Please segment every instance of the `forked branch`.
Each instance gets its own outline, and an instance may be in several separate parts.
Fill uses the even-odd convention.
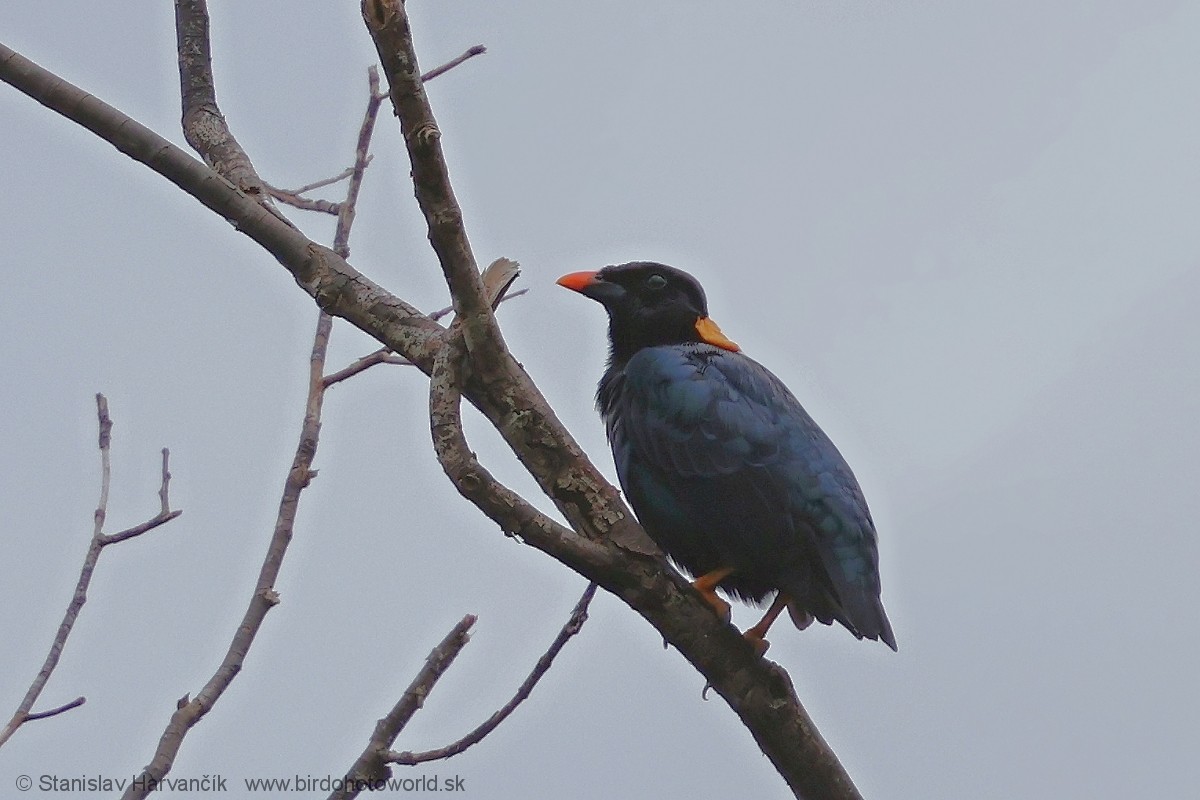
[[[429,654],[423,667],[391,710],[378,721],[365,749],[346,775],[341,788],[330,795],[330,800],[350,800],[364,790],[380,789],[391,773],[386,761],[390,746],[415,714],[423,705],[430,692],[469,640],[469,631],[477,619],[474,615],[466,615]]]
[[[550,668],[555,658],[569,640],[579,632],[587,618],[587,610],[597,588],[597,584],[590,583],[572,611],[571,615],[545,653],[539,658],[532,671],[507,703],[476,728],[455,742],[437,749],[421,752],[389,752],[386,757],[387,762],[402,765],[414,765],[429,761],[445,759],[459,754],[481,741],[494,730],[523,702],[529,697],[533,689]]]
[[[55,669],[87,597],[87,592],[100,555],[105,547],[134,538],[161,526],[181,515],[182,510],[171,510],[169,506],[169,452],[165,447],[162,451],[162,465],[159,495],[161,507],[159,513],[145,522],[114,534],[103,534],[103,527],[107,517],[109,492],[111,481],[111,433],[113,425],[109,412],[107,400],[102,394],[96,394],[99,431],[98,442],[101,459],[101,481],[100,498],[95,512],[93,533],[73,595],[44,663],[12,717],[0,732],[0,747],[26,722],[52,717],[83,705],[87,699],[82,696],[54,708],[39,712],[31,711]]]

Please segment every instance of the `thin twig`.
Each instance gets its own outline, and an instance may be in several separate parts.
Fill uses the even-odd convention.
[[[162,460],[161,465],[161,483],[159,492],[160,504],[160,516],[170,513],[169,494],[169,483],[172,476],[169,470],[169,449],[165,447],[161,451]]]
[[[169,483],[171,476],[169,469],[169,452],[168,448],[162,448],[162,459],[161,485],[158,493],[160,498],[161,510],[156,516],[140,524],[114,534],[100,536],[102,546],[118,543],[139,536],[172,520],[182,514],[181,510],[169,510]]]
[[[394,354],[391,350],[385,347],[361,357],[346,367],[325,377],[324,382],[326,388],[335,384],[346,380],[372,367],[382,364],[386,364],[411,367],[416,365],[410,360]],[[529,288],[523,288],[514,292],[504,294],[494,303],[496,305],[528,293]],[[438,320],[453,312],[453,307],[449,306],[428,314],[431,319]]]
[[[428,82],[456,67],[473,57],[487,53],[485,45],[477,45],[470,48],[462,54],[454,59],[430,70],[421,75],[422,82]]]
[[[495,307],[504,302],[523,295],[527,294],[529,290],[527,287],[522,289],[502,295],[493,305]],[[438,321],[454,312],[453,306],[448,306],[430,313],[429,316],[432,320]]]
[[[416,753],[409,751],[388,753],[386,761],[401,765],[414,765],[429,761],[445,759],[461,753],[479,742],[494,730],[529,696],[536,685],[549,669],[555,658],[569,639],[578,633],[587,619],[587,609],[597,589],[597,584],[590,583],[572,611],[571,615],[545,653],[540,657],[532,671],[507,703],[476,728],[455,742],[437,749]]]
[[[25,722],[49,718],[81,706],[86,703],[86,698],[82,695],[73,700],[58,707],[41,712],[32,712],[25,715]]]
[[[296,189],[277,189],[272,187],[273,191],[277,191],[291,195],[303,195],[310,191],[337,183],[350,177],[355,174],[355,166],[351,166],[334,176],[308,184]],[[377,92],[372,91],[372,96]]]
[[[307,237],[276,210],[261,202],[264,198],[247,194],[200,160],[102,100],[0,43],[0,79],[50,110],[79,125],[175,185],[222,218],[235,223],[235,231],[250,238],[279,261],[300,286],[324,310],[347,321],[414,361],[424,372],[431,368],[434,353],[440,348],[444,329],[419,309],[379,285],[327,247]]]
[[[382,99],[378,98],[379,80],[378,72],[375,66],[368,68],[368,85],[369,99],[356,143],[355,161],[347,190],[346,199],[340,204],[338,223],[333,250],[344,259],[349,257],[348,237],[356,214],[357,200],[366,169],[371,161],[370,144]]]
[[[264,181],[263,184],[268,194],[273,198],[288,205],[304,210],[330,214],[336,216],[340,211],[340,203],[319,199],[302,198],[299,194],[279,189]]]
[[[331,793],[330,800],[351,800],[362,791],[382,788],[391,771],[387,764],[389,749],[399,734],[424,703],[430,692],[469,640],[469,631],[477,619],[474,615],[466,615],[429,654],[422,668],[392,709],[378,721],[366,746],[345,777],[342,788]]]
[[[279,596],[274,587],[292,537],[301,494],[316,474],[312,469],[318,446],[325,387],[323,378],[329,339],[332,329],[332,317],[322,309],[318,316],[310,357],[308,390],[300,439],[286,478],[275,525],[248,607],[231,640],[221,664],[196,696],[179,702],[161,736],[153,758],[123,796],[124,800],[146,797],[170,770],[186,735],[223,695],[239,672],[268,612],[279,603]],[[344,260],[348,254],[348,239],[354,216],[353,210],[367,164],[370,139],[377,116],[379,101],[371,99],[361,127],[356,150],[356,158],[345,201],[340,206],[333,253]],[[204,0],[175,0],[180,53],[208,49],[208,14]],[[200,82],[212,82],[209,61],[180,58],[181,79],[186,87],[189,82],[188,70],[208,70],[209,74],[199,76]],[[258,179],[251,162],[245,157],[241,167]],[[372,99],[377,92],[378,79],[372,74],[369,87]],[[187,36],[205,36],[204,42],[191,41]],[[186,119],[188,96],[184,95]],[[217,118],[224,122],[218,111]]]
[[[413,366],[411,360],[395,355],[388,348],[382,348],[365,356],[361,357],[346,367],[325,377],[324,384],[326,388],[348,379],[374,366],[381,364],[390,364],[404,366]]]
[[[304,198],[303,195],[313,190],[334,184],[354,175],[356,168],[352,166],[335,176],[314,182],[293,190],[278,188],[264,181],[263,184],[270,195],[281,202],[301,209],[338,215],[343,204],[319,199]],[[421,75],[422,82],[430,81],[456,67],[473,57],[486,53],[486,47],[482,45],[475,45],[456,58]],[[371,70],[374,80],[370,97],[372,102],[377,103],[387,99],[388,94],[379,92],[377,73],[373,66]]]
[[[87,599],[87,593],[99,556],[105,547],[145,533],[179,516],[183,511],[170,511],[167,485],[169,478],[167,450],[163,450],[163,479],[159,494],[163,510],[152,519],[117,534],[105,535],[103,529],[107,514],[111,477],[111,433],[113,425],[109,412],[107,399],[98,392],[96,399],[99,434],[98,443],[101,459],[101,485],[99,502],[95,511],[93,532],[75,590],[45,661],[23,699],[9,721],[0,732],[0,746],[7,742],[20,726],[29,721],[55,716],[82,705],[87,701],[83,696],[48,711],[35,713],[31,711],[58,663],[67,640]]]

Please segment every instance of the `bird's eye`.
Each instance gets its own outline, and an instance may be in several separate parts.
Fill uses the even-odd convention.
[[[646,283],[647,287],[653,290],[659,290],[665,287],[668,281],[661,275],[657,274],[652,274],[647,278]]]

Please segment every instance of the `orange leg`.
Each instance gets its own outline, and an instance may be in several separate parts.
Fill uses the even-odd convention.
[[[731,606],[715,593],[715,586],[735,571],[731,568],[723,568],[704,574],[692,582],[692,587],[701,594],[705,601],[710,605],[720,618],[727,622],[731,619]]]
[[[770,646],[765,637],[768,630],[777,618],[787,606],[790,598],[781,592],[776,597],[768,610],[761,620],[753,626],[745,631],[744,637],[754,648],[760,656],[764,654]]]

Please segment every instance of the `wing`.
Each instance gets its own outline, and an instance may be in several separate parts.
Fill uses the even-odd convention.
[[[825,621],[835,616],[856,634],[895,644],[880,602],[876,534],[863,493],[842,455],[775,375],[750,358],[705,344],[644,348],[626,363],[617,386],[604,387],[599,400],[607,422],[621,481],[639,513],[671,515],[703,530],[707,545],[724,557],[751,564],[751,571],[792,592],[787,580],[812,583],[806,576],[815,567],[822,586],[800,585],[800,593],[828,595],[833,607],[824,610],[814,597],[813,613]]]

